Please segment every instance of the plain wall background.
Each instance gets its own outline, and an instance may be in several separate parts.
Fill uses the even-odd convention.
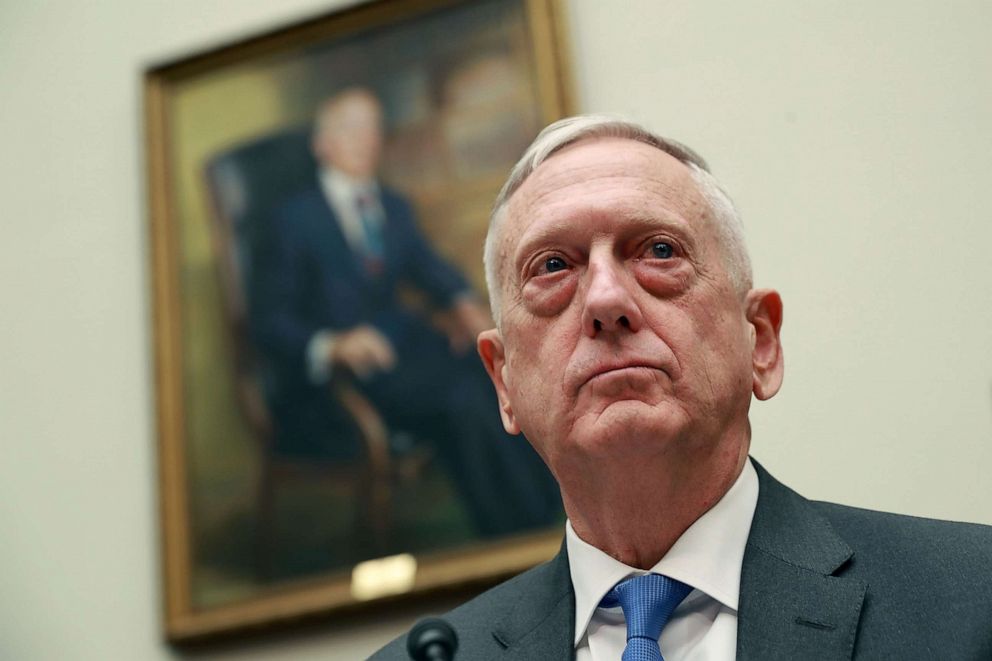
[[[735,197],[748,226],[758,285],[779,287],[785,301],[786,382],[778,398],[755,406],[753,452],[773,473],[807,496],[902,512],[992,524],[992,230],[986,180],[992,170],[991,4],[982,0],[887,2],[765,0],[752,3],[571,0],[567,2],[579,109],[623,112],[700,150]],[[154,402],[140,85],[143,68],[342,5],[314,0],[141,3],[112,0],[99,3],[0,3],[0,224],[0,595],[0,657],[12,659],[167,659],[181,656],[160,642]],[[346,627],[329,624],[304,633],[197,655],[205,659],[325,659],[362,657],[419,615],[410,611]]]

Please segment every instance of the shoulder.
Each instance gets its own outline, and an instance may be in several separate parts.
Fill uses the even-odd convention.
[[[987,543],[992,536],[992,526],[980,524],[934,519],[879,511],[819,501],[809,501],[837,527],[849,529],[857,529],[863,534],[872,534],[881,543],[888,541],[899,542],[899,537],[893,540],[889,536],[892,532],[918,542],[925,538],[938,534],[949,535],[950,539],[964,543],[971,541],[981,541]],[[987,549],[991,554],[992,549]]]
[[[509,618],[520,616],[522,611],[534,610],[548,612],[547,602],[562,598],[560,593],[562,564],[567,575],[567,563],[562,554],[554,559],[529,570],[494,587],[441,616],[453,627],[459,637],[457,658],[485,659],[503,652],[503,646],[498,638],[501,624]],[[404,660],[409,659],[406,647],[406,633],[391,642],[372,656],[375,661]]]
[[[304,218],[310,215],[316,210],[326,208],[322,192],[315,184],[294,191],[275,205],[275,215],[286,222],[296,219]]]
[[[786,551],[793,561],[826,556],[831,561],[820,567],[817,561],[808,561],[807,566],[825,569],[830,565],[842,575],[860,579],[869,585],[870,591],[907,595],[927,586],[953,588],[957,586],[964,591],[984,591],[984,599],[992,606],[992,526],[946,521],[889,513],[818,501],[809,501],[775,480],[756,463],[760,481],[759,500],[749,544]]]
[[[519,606],[536,603],[546,600],[551,601],[558,597],[556,589],[562,586],[558,576],[564,564],[564,575],[568,576],[567,561],[560,556],[552,560],[541,564],[494,587],[449,612],[445,617],[457,628],[469,632],[480,628],[485,630],[486,635],[490,635],[494,625]],[[572,585],[568,577],[568,587]]]
[[[867,588],[861,619],[858,647],[864,658],[883,658],[908,640],[930,658],[986,658],[992,648],[989,624],[992,620],[992,527],[899,515],[832,504],[816,502],[812,504],[851,547],[853,555],[837,575],[860,580]]]
[[[333,212],[328,205],[322,192],[315,184],[295,191],[275,204],[270,211],[270,219],[266,228],[270,240],[280,243],[289,243],[307,251],[330,232],[335,225]]]
[[[748,544],[771,549],[773,554],[786,553],[791,561],[823,569],[843,566],[846,571],[856,568],[881,572],[895,567],[897,561],[912,561],[913,565],[933,563],[972,570],[983,569],[983,580],[992,581],[992,572],[985,570],[992,562],[992,526],[946,521],[890,513],[819,501],[809,501],[776,480],[758,463],[754,462],[760,481],[758,504]],[[829,562],[808,557],[827,554]],[[902,568],[892,570],[902,572]]]
[[[766,613],[784,599],[795,599],[804,612],[832,604],[848,613],[856,627],[851,632],[856,658],[992,658],[992,635],[987,624],[992,620],[992,527],[933,520],[806,500],[777,481],[755,463],[761,481],[758,500],[741,575],[741,618],[759,627],[776,621]],[[833,593],[834,603],[823,599]]]
[[[379,193],[382,200],[387,203],[403,205],[409,207],[410,203],[409,198],[403,193],[397,189],[385,183],[379,182]]]
[[[963,590],[984,586],[992,603],[992,526],[939,520],[888,513],[823,502],[812,502],[813,506],[828,520],[837,533],[849,543],[854,551],[853,564],[873,573],[889,570],[925,583],[944,582],[961,582]]]
[[[408,222],[413,222],[415,218],[415,212],[410,198],[396,189],[384,184],[380,184],[379,193],[381,202],[388,217],[395,219],[399,217]]]

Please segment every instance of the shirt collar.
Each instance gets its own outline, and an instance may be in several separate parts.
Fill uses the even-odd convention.
[[[736,611],[739,604],[740,576],[745,548],[758,497],[758,477],[748,457],[740,475],[721,500],[692,524],[675,543],[665,556],[648,572],[624,564],[579,538],[572,527],[570,521],[566,521],[566,542],[571,578],[575,594],[575,645],[580,641],[600,601],[615,584],[628,576],[650,573],[662,574],[686,583],[694,588],[687,601],[696,599],[702,593]]]
[[[379,188],[375,179],[356,179],[334,168],[324,167],[319,172],[319,178],[322,189],[328,194],[336,199],[343,200],[354,200],[359,193],[365,193],[377,196],[379,192]]]

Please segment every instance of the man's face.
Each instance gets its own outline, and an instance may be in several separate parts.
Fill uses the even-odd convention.
[[[355,92],[330,105],[324,112],[319,130],[314,138],[314,153],[320,162],[335,168],[354,178],[365,179],[373,177],[377,169],[382,146],[381,109],[375,98],[368,94]]]
[[[757,333],[747,311],[751,295],[734,290],[709,210],[686,166],[658,149],[633,140],[589,139],[563,149],[540,166],[513,195],[505,210],[500,251],[503,311],[500,330],[480,335],[480,351],[499,393],[507,431],[525,433],[561,481],[563,470],[584,468],[601,459],[641,461],[659,453],[712,451],[747,452],[747,415],[753,383],[753,356]]]

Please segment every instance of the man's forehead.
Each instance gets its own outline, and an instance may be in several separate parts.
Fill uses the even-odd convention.
[[[543,210],[548,205],[568,203],[571,191],[581,193],[597,190],[601,192],[603,204],[624,204],[623,192],[650,191],[686,211],[705,209],[705,203],[688,166],[673,156],[655,146],[634,139],[604,137],[582,139],[554,153],[541,163],[510,198],[506,206],[507,216],[522,218],[528,223],[534,220],[534,214]]]
[[[321,121],[332,125],[338,123],[369,118],[378,119],[381,114],[381,107],[378,101],[372,96],[366,93],[351,93],[331,101],[321,111]]]

